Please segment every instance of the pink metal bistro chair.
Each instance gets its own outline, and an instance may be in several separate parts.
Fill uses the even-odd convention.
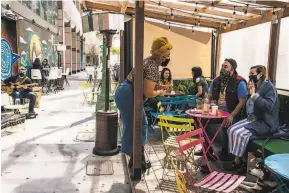
[[[228,193],[232,191],[238,187],[244,180],[246,176],[243,176],[228,174],[220,172],[213,171],[209,163],[205,152],[204,143],[204,138],[200,136],[202,136],[202,129],[198,129],[181,135],[176,138],[176,140],[179,145],[179,150],[184,160],[187,176],[189,183],[192,187],[199,187],[203,189],[220,192]],[[188,159],[185,152],[189,151],[197,145],[201,145],[205,161],[208,168],[209,168],[210,174],[200,181],[195,183],[193,182],[192,177],[192,170],[190,170]],[[185,144],[181,143],[181,141],[186,140],[193,137],[198,137],[199,139],[193,141]]]

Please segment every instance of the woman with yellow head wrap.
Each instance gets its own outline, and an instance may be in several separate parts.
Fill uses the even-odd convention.
[[[134,68],[129,74],[124,82],[122,82],[116,91],[115,96],[115,101],[121,115],[122,125],[123,127],[122,132],[122,145],[121,150],[126,154],[131,157],[129,164],[130,168],[132,165],[132,157],[133,135],[133,127],[134,93],[135,89],[137,93],[138,88],[134,88]],[[159,66],[165,65],[169,62],[170,56],[170,50],[172,49],[172,45],[168,41],[167,37],[159,37],[154,40],[151,47],[151,56],[144,59],[143,66],[143,72],[144,84],[143,89],[144,97],[144,101],[148,98],[153,98],[157,96],[163,96],[165,92],[163,90],[159,90],[155,91],[155,87],[159,79]],[[147,132],[147,120],[144,110],[143,113],[143,126],[141,136],[142,134],[142,145],[146,144]],[[144,147],[142,147],[142,170],[145,171],[151,165],[146,163],[144,153]]]

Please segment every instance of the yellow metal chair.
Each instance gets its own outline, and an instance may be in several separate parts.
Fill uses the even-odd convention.
[[[92,90],[93,88],[92,84],[89,82],[80,82],[80,87],[82,91],[83,97],[84,95],[84,99],[82,105],[83,105],[87,102],[88,104],[89,100],[89,96],[93,94]]]
[[[188,188],[186,186],[186,180],[184,174],[179,171],[178,168],[175,168],[174,172],[175,174],[175,179],[179,192],[180,193],[190,193],[190,189],[189,191]]]
[[[162,142],[164,146],[165,153],[164,164],[163,177],[168,174],[168,173],[171,168],[172,170],[175,165],[180,168],[182,164],[181,163],[181,156],[178,151],[179,146],[176,140],[177,136],[181,135],[183,134],[194,130],[194,125],[193,127],[194,119],[173,117],[164,115],[159,115],[158,117],[160,121],[159,120],[159,125],[161,130],[162,136]],[[188,143],[196,139],[189,139],[185,141],[183,141],[183,145],[184,144]],[[191,151],[192,152],[188,152],[188,157],[191,157],[193,162],[193,152]],[[165,136],[167,133],[168,137]],[[184,167],[182,167],[183,169],[184,171]],[[165,170],[168,169],[167,171]]]

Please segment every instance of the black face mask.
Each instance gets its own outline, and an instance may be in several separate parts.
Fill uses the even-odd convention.
[[[226,78],[230,77],[230,72],[227,72],[223,67],[220,72],[220,77],[222,78]]]
[[[23,73],[19,73],[20,78],[21,77],[24,77],[26,75]]]
[[[163,62],[162,62],[161,66],[164,67],[166,67],[170,61],[170,59],[167,59]]]
[[[249,75],[249,79],[251,82],[252,80],[255,85],[258,81],[257,75]]]

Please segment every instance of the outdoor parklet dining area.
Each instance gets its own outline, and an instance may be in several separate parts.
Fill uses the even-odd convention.
[[[129,43],[134,45],[134,83],[134,95],[133,152],[133,163],[132,168],[128,169],[131,174],[131,181],[134,192],[241,192],[256,192],[260,186],[267,185],[260,185],[258,178],[263,178],[269,171],[274,180],[269,186],[277,192],[288,192],[288,171],[285,167],[289,151],[284,148],[288,143],[288,133],[261,138],[251,139],[249,143],[248,165],[247,170],[254,169],[258,160],[262,160],[264,172],[262,177],[250,175],[241,175],[234,171],[228,172],[225,168],[226,162],[220,160],[216,147],[214,143],[220,131],[224,129],[225,119],[231,115],[222,109],[215,101],[202,100],[193,95],[181,92],[176,88],[161,97],[156,97],[157,105],[157,110],[145,107],[146,114],[149,119],[147,142],[145,146],[145,156],[150,162],[152,166],[143,173],[141,167],[142,138],[141,138],[143,118],[143,94],[144,76],[143,71],[144,45],[149,43],[145,41],[144,27],[146,17],[158,20],[165,20],[170,31],[172,25],[180,25],[191,26],[193,34],[198,26],[213,29],[211,33],[212,37],[211,48],[210,81],[216,77],[221,67],[221,40],[226,33],[251,27],[270,22],[269,50],[267,57],[268,77],[276,86],[278,61],[278,49],[281,21],[289,15],[288,3],[281,1],[255,1],[237,2],[201,1],[195,2],[187,1],[191,8],[179,1],[138,1],[134,3],[126,1],[122,2],[101,2],[83,1],[84,10],[108,11],[114,14],[119,13],[129,15],[134,18],[134,40]],[[121,31],[120,83],[124,80],[129,72],[126,58],[129,54],[132,59],[132,51],[126,47],[124,31]],[[288,85],[287,88],[278,88],[279,100],[283,97],[281,107],[288,107]],[[208,134],[208,125],[216,120],[221,123],[215,128],[214,135]],[[196,156],[195,152],[201,150],[203,156]],[[121,132],[122,124],[120,120],[119,127]],[[286,112],[280,110],[280,114]],[[282,155],[286,159],[281,159]],[[281,148],[277,150],[277,146]]]

